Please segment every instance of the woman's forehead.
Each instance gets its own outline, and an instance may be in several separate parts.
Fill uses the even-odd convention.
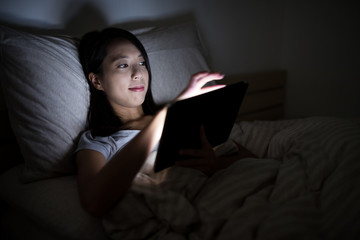
[[[108,60],[113,61],[119,58],[123,58],[136,57],[142,57],[142,54],[136,46],[128,40],[124,39],[116,39],[111,42],[108,46],[107,51],[107,55],[110,59]]]

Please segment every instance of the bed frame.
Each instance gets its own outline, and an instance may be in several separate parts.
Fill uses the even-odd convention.
[[[284,102],[285,96],[286,72],[285,70],[277,70],[277,71],[232,75],[226,76],[223,81],[227,84],[231,84],[240,81],[245,81],[249,83],[248,89],[237,118],[237,122],[244,120],[276,120],[284,118]]]

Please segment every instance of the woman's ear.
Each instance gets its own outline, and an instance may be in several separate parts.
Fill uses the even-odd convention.
[[[98,90],[104,90],[102,86],[101,82],[98,75],[94,73],[90,72],[92,73],[89,73],[89,77],[88,75],[90,81],[94,87]]]

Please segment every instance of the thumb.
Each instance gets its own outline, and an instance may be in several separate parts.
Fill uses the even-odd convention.
[[[212,148],[211,145],[208,140],[206,134],[205,129],[203,125],[201,125],[200,128],[200,138],[202,146],[202,148]]]

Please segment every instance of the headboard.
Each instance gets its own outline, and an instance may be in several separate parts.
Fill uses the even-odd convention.
[[[285,94],[286,74],[286,70],[278,70],[274,71],[255,73],[242,74],[226,76],[223,81],[227,84],[234,83],[240,81],[245,81],[249,83],[248,90],[243,102],[238,116],[237,121],[250,120],[276,120],[284,117],[284,104]]]

